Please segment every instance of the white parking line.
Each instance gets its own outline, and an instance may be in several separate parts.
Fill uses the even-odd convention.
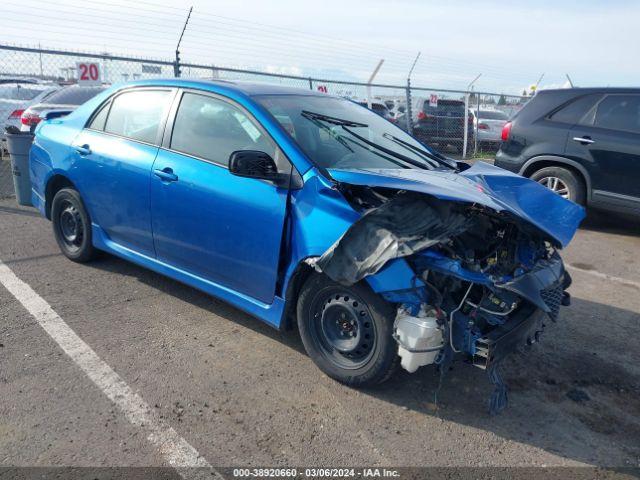
[[[149,441],[154,445],[165,460],[184,478],[204,477],[211,478],[212,473],[221,478],[198,451],[165,422],[155,412],[145,401],[126,384],[124,380],[91,349],[64,321],[43,298],[38,295],[29,285],[20,279],[0,259],[0,282],[23,306],[36,320],[39,324],[60,347],[82,370],[105,395],[122,410],[130,423],[145,430]]]
[[[570,270],[578,271],[605,280],[636,288],[636,289],[640,289],[640,283],[632,280],[628,280],[620,277],[614,276],[608,274],[602,273],[596,270],[583,268],[569,264],[565,264],[566,268]]]

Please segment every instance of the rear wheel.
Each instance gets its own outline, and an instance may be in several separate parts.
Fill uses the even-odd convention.
[[[64,188],[57,192],[52,203],[51,216],[54,235],[62,253],[70,259],[77,262],[87,262],[95,256],[95,250],[92,244],[91,223],[79,193],[75,190],[70,188]]]
[[[564,198],[584,206],[586,193],[584,185],[582,181],[573,171],[560,167],[545,167],[533,173],[530,178],[553,191]]]
[[[394,309],[364,284],[358,284],[348,287],[337,284],[324,275],[314,274],[304,285],[298,300],[297,315],[300,334],[307,353],[317,366],[329,376],[343,383],[354,386],[366,386],[383,382],[392,374],[398,364],[397,347],[392,335]]]

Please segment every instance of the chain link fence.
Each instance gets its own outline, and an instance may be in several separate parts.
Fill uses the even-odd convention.
[[[0,45],[0,124],[4,141],[4,127],[8,125],[20,126],[20,113],[31,104],[40,102],[50,93],[61,86],[78,83],[78,63],[98,64],[102,83],[111,84],[141,79],[175,77],[222,80],[259,82],[314,90],[348,98],[372,109],[431,147],[461,158],[491,158],[499,146],[501,130],[507,119],[522,107],[529,98],[501,94],[437,89],[411,85],[409,81],[404,85],[369,84],[335,79],[324,79],[224,67],[145,58]],[[0,162],[0,197],[12,194],[13,190],[10,164],[3,140]]]

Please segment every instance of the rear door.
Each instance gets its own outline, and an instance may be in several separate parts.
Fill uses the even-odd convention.
[[[244,108],[224,97],[197,91],[184,91],[174,116],[172,131],[167,133],[153,168],[151,184],[151,201],[154,243],[158,259],[177,268],[266,303],[273,301],[277,277],[281,243],[286,211],[287,191],[267,181],[235,176],[228,171],[228,160],[231,153],[238,150],[256,150],[268,153],[283,172],[290,172],[291,166],[275,143]]]
[[[571,129],[567,145],[567,155],[582,157],[591,164],[593,197],[594,200],[640,209],[640,94],[608,94],[601,99],[580,122]]]
[[[74,141],[75,168],[80,190],[94,223],[100,226],[107,236],[116,243],[148,256],[154,256],[151,228],[149,185],[151,169],[158,151],[164,124],[175,90],[169,89],[138,89],[129,90],[118,94],[100,107],[87,126]]]

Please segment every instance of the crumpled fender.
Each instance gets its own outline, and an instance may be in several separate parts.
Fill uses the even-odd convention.
[[[282,297],[293,275],[303,262],[321,257],[362,215],[353,209],[334,185],[313,171],[309,171],[304,176],[304,188],[292,192],[291,207],[291,227],[289,244],[287,248],[290,253],[281,293]],[[410,289],[423,285],[421,281],[415,278],[415,274],[407,262],[402,257],[388,261],[377,273],[364,277],[368,284],[377,293]]]

